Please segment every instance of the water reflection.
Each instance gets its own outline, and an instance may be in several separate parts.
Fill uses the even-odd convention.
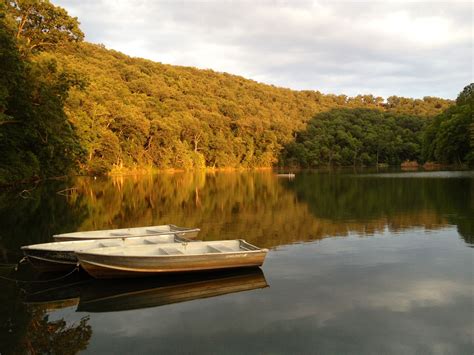
[[[63,309],[75,307],[77,312],[99,313],[141,309],[191,301],[264,288],[269,287],[261,268],[247,268],[247,269],[200,273],[139,279],[109,280],[93,280],[84,273],[74,275],[59,281],[40,283],[21,283],[21,287],[15,284],[5,284],[0,297],[3,306],[8,303],[9,307],[0,307],[1,312],[0,335],[1,353],[11,354],[34,353],[62,353],[66,347],[71,355],[86,348],[93,331],[88,316],[83,316],[71,323],[62,318],[51,320],[49,313]]]
[[[459,233],[467,243],[474,244],[474,173],[468,172],[426,172],[361,175],[345,174],[301,174],[294,183],[286,184],[287,189],[294,191],[299,201],[305,202],[314,216],[319,219],[335,221],[341,225],[346,226],[348,232],[354,231],[358,233],[369,234],[383,231],[386,226],[393,232],[416,227],[422,227],[426,229],[436,229],[448,225],[457,225]]]
[[[399,179],[395,177],[373,175],[362,177],[353,174],[313,173],[301,173],[293,180],[278,179],[272,172],[207,174],[203,172],[195,174],[162,175],[142,177],[121,177],[101,180],[79,179],[73,183],[78,197],[74,199],[74,210],[81,214],[79,230],[101,229],[171,223],[188,226],[199,226],[202,230],[201,234],[206,240],[244,238],[255,244],[266,247],[356,233],[369,234],[381,231],[387,226],[393,231],[419,227],[435,229],[451,224],[457,225],[461,236],[470,244],[474,240],[474,179],[469,172],[462,173],[454,172],[456,179],[445,178],[447,175]]]
[[[201,236],[208,240],[242,238],[261,247],[272,247],[264,266],[265,275],[272,287],[258,292],[233,292],[234,287],[263,287],[266,281],[257,275],[254,280],[233,282],[228,279],[216,284],[209,280],[187,285],[171,284],[167,288],[149,281],[142,283],[95,284],[49,285],[47,289],[29,289],[26,296],[17,284],[0,281],[0,353],[26,353],[30,347],[53,347],[61,344],[96,353],[168,352],[237,353],[305,353],[317,351],[323,353],[473,353],[472,286],[474,263],[471,246],[474,242],[474,179],[471,173],[414,174],[357,174],[300,172],[293,180],[279,179],[271,172],[248,173],[183,174],[99,179],[82,178],[39,185],[26,199],[13,192],[0,194],[0,264],[15,263],[21,256],[17,254],[20,245],[50,241],[52,234],[71,231],[169,224],[201,227]],[[193,302],[175,302],[200,295],[207,297],[204,290],[227,296],[208,298],[195,297]],[[67,197],[55,193],[66,188],[75,188]],[[0,268],[0,275],[8,275],[10,268]],[[179,291],[192,285],[190,293]]]
[[[212,297],[233,293],[269,287],[260,268],[251,268],[249,269],[224,271],[192,274],[176,276],[165,276],[141,279],[107,280],[93,280],[89,278],[78,282],[66,282],[55,286],[42,289],[31,290],[26,293],[25,303],[29,305],[39,305],[50,310],[64,308],[77,305],[77,312],[111,312],[154,307]]]
[[[0,260],[5,263],[9,254],[17,253],[20,245],[50,241],[52,233],[165,224],[171,223],[186,226],[199,226],[202,230],[201,236],[208,240],[242,238],[263,247],[269,247],[354,233],[369,234],[381,231],[387,227],[394,232],[415,227],[435,229],[452,224],[458,226],[459,234],[470,244],[474,238],[474,180],[469,173],[455,173],[456,179],[446,178],[446,173],[437,178],[423,176],[401,179],[388,174],[357,176],[352,174],[317,173],[300,173],[294,180],[278,179],[272,172],[207,174],[202,172],[194,174],[189,173],[104,179],[78,178],[71,181],[52,183],[38,186],[26,200],[14,193],[0,194]],[[58,195],[57,191],[70,187],[75,188],[69,196]]]
[[[50,310],[64,307],[67,303],[57,304],[53,308],[43,304],[24,304],[24,290],[17,284],[9,282],[2,282],[0,296],[0,354],[29,354],[64,353],[67,348],[67,353],[74,354],[87,348],[93,330],[88,323],[90,317],[86,316],[81,317],[75,322],[67,322],[63,319],[50,319]]]
[[[31,187],[28,193],[22,193],[18,190],[8,191],[0,191],[0,263],[13,263],[19,260],[22,256],[19,249],[21,245],[32,244],[52,241],[52,235],[60,231],[69,231],[78,229],[87,216],[87,210],[81,197],[77,195],[69,197],[56,193],[72,184],[66,181],[56,181]]]
[[[94,336],[87,350],[90,354],[149,353],[258,354],[262,353],[281,354],[431,354],[436,353],[471,354],[474,349],[472,334],[474,327],[472,316],[472,250],[465,247],[452,227],[428,233],[421,231],[392,237],[388,234],[377,234],[370,238],[349,237],[345,238],[329,238],[317,242],[291,245],[269,253],[265,268],[265,275],[271,287],[254,292],[246,292],[134,311],[91,314]]]

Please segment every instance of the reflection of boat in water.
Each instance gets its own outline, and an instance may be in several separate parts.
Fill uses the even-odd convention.
[[[242,269],[179,275],[171,275],[142,279],[108,280],[94,280],[88,279],[32,292],[27,292],[26,299],[26,304],[41,305],[50,310],[67,307],[77,304],[77,312],[110,312],[146,308],[213,297],[222,295],[268,287],[263,272],[259,267]]]
[[[73,306],[79,303],[80,292],[81,286],[91,281],[87,276],[81,276],[83,277],[75,278],[69,282],[63,281],[65,282],[51,284],[47,283],[43,284],[38,284],[34,283],[25,285],[26,286],[24,290],[26,294],[25,299],[25,304],[36,306],[41,306],[48,310],[54,310]]]
[[[145,227],[128,228],[105,230],[87,231],[68,233],[53,235],[53,237],[57,242],[64,241],[78,240],[99,239],[126,238],[131,237],[166,234],[173,234],[190,239],[197,237],[200,230],[199,228],[192,228],[180,227],[170,224],[166,225],[162,225]]]
[[[110,247],[114,246],[145,245],[152,246],[157,244],[172,243],[177,243],[190,242],[186,239],[172,234],[163,234],[158,235],[124,238],[80,240],[46,243],[23,246],[21,249],[28,260],[37,270],[45,272],[58,271],[72,269],[77,266],[78,260],[75,251]]]
[[[127,280],[115,281],[111,280],[105,281],[95,281],[82,288],[80,300],[77,311],[94,312],[103,312],[118,311],[153,307],[211,297],[263,288],[268,286],[261,268],[253,268],[230,271],[190,275],[183,277],[170,277],[165,280],[161,277],[157,279]]]
[[[140,277],[168,273],[180,273],[200,271],[262,266],[268,250],[250,244],[241,239],[236,240],[206,241],[200,241],[189,243],[178,243],[162,244],[152,247],[148,245],[126,246],[92,249],[85,251],[77,251],[76,254],[82,268],[92,276],[101,279],[107,278]]]

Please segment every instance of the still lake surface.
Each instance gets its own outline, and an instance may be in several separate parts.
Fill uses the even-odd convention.
[[[0,276],[25,279],[40,278],[25,266],[15,273],[10,266],[21,258],[18,250],[21,245],[52,241],[51,235],[60,232],[167,224],[202,228],[200,238],[206,240],[241,238],[270,250],[262,270],[182,277],[102,282],[78,274],[52,283],[15,283],[0,279],[0,354],[35,352],[122,354],[171,353],[244,354],[256,353],[289,354],[473,354],[474,347],[474,172],[300,172],[295,179],[280,178],[270,171],[237,173],[188,173],[96,179],[83,178],[45,183],[28,192],[0,192]]]

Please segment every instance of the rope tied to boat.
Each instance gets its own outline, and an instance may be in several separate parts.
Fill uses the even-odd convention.
[[[24,256],[19,262],[15,264],[13,263],[0,263],[0,268],[13,268],[16,272],[18,269],[19,265],[27,260],[26,256],[25,258]]]
[[[80,268],[80,264],[78,263],[77,263],[73,270],[72,270],[64,275],[61,276],[56,278],[45,280],[23,280],[11,278],[3,276],[0,276],[0,279],[7,280],[5,281],[10,281],[20,283],[45,283],[57,281],[64,279],[76,272],[78,272]],[[16,271],[18,266],[22,261],[22,259],[17,265],[15,269]]]

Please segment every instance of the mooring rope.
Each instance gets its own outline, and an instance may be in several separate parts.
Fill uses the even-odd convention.
[[[19,265],[17,264],[12,264],[4,263],[0,263],[0,268],[15,268]]]
[[[0,279],[3,279],[9,281],[23,283],[45,283],[57,281],[61,280],[71,275],[75,272],[79,271],[79,264],[80,263],[76,264],[75,268],[66,274],[57,278],[45,280],[22,280],[10,278],[2,276],[0,276]]]

